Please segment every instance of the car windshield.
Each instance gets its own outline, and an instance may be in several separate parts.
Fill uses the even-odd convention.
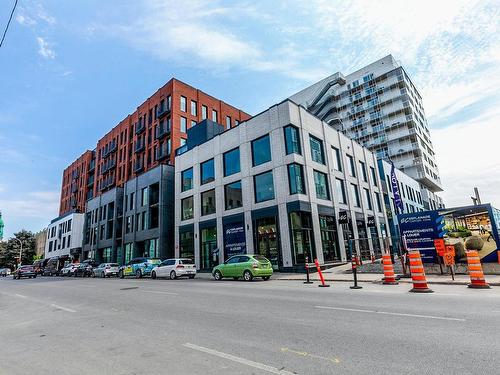
[[[266,263],[270,261],[265,257],[260,255],[254,255],[253,258],[258,261],[261,262],[266,262]]]
[[[181,259],[180,262],[182,264],[194,264],[194,261],[190,259]]]

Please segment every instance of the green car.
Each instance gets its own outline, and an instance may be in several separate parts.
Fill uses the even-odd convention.
[[[262,277],[263,280],[269,280],[273,273],[272,263],[266,258],[260,255],[235,255],[226,260],[224,263],[217,266],[212,270],[212,274],[215,280],[222,280],[222,278],[231,277],[235,280],[238,280],[241,276],[246,281],[250,281],[255,277]]]

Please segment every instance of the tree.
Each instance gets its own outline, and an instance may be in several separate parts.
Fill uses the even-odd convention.
[[[12,269],[18,264],[17,259],[19,256],[20,246],[19,239],[22,243],[22,260],[21,264],[32,264],[35,254],[35,237],[33,233],[22,229],[20,232],[14,233],[14,238],[10,238],[7,242],[0,242],[0,267],[8,267]]]

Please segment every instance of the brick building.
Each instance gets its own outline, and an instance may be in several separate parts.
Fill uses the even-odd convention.
[[[117,186],[123,186],[125,182],[161,164],[174,164],[174,151],[186,142],[188,128],[207,118],[219,123],[227,129],[235,126],[251,117],[250,115],[174,78],[173,78],[162,87],[98,141],[95,151],[87,151],[64,171],[59,215],[71,212],[85,212],[85,202]]]

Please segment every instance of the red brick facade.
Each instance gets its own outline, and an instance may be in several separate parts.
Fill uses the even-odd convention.
[[[173,164],[175,159],[175,150],[181,146],[182,139],[186,139],[187,135],[184,131],[205,118],[211,119],[227,127],[233,127],[250,118],[248,114],[180,81],[173,78],[137,108],[135,112],[129,115],[97,142],[95,153],[95,181],[92,186],[89,182],[81,192],[84,198],[81,206],[79,200],[77,208],[84,211],[88,185],[92,189],[94,197],[116,186],[121,186],[128,180],[160,164]],[[63,192],[61,196],[60,214],[71,212],[73,206],[66,204],[68,197],[64,193],[65,180],[63,176]],[[68,170],[79,161],[81,157],[66,169]]]

